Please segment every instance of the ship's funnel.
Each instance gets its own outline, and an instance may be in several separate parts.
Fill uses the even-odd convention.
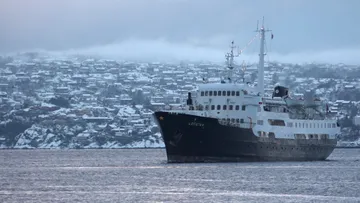
[[[287,88],[283,86],[276,86],[274,89],[272,97],[280,97],[282,98],[288,96],[289,92],[288,88]]]

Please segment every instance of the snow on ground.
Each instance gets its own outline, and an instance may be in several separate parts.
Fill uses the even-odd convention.
[[[100,146],[96,143],[92,143],[87,146],[85,146],[82,148],[88,149],[99,148]]]
[[[119,106],[119,108],[120,108],[118,113],[117,115],[118,117],[122,117],[126,116],[127,117],[132,115],[135,114],[136,110],[133,108],[129,106]]]
[[[337,146],[338,147],[360,147],[360,140],[358,140],[353,142],[349,141],[338,141]]]
[[[45,142],[44,142],[40,144],[39,145],[37,148],[46,149],[60,149],[61,140],[57,140],[59,141],[54,141],[49,143]]]

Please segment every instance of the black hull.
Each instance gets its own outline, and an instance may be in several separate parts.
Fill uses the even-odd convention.
[[[165,144],[168,162],[170,163],[197,162],[239,162],[262,161],[312,161],[325,160],[332,152],[336,145],[337,141],[332,139],[322,140],[309,140],[279,139],[261,138],[254,135],[252,129],[242,128],[223,125],[219,123],[217,119],[197,116],[179,113],[161,112],[155,112],[154,115],[159,127]]]

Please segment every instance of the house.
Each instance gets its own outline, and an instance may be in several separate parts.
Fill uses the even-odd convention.
[[[359,127],[360,123],[360,115],[358,115],[354,117],[353,120],[354,125],[358,125]]]

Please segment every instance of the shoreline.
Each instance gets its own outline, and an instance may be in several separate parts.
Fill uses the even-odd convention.
[[[107,149],[115,150],[118,149],[128,149],[126,150],[135,149],[165,149],[165,147],[136,147],[132,148],[128,147],[121,148],[12,148],[8,147],[10,148],[0,148],[0,150],[90,150]],[[334,148],[337,149],[335,148],[346,149],[360,149],[360,146],[351,147],[349,146],[338,146]]]

